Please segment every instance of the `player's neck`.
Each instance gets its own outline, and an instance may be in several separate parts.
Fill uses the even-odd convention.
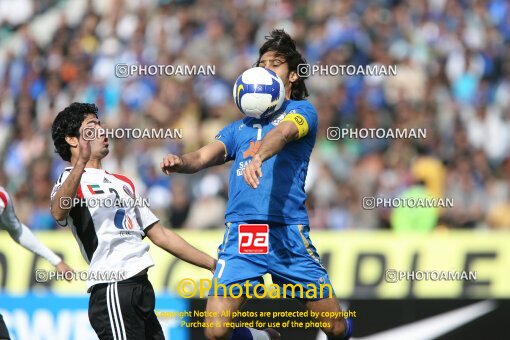
[[[100,169],[102,168],[101,164],[101,160],[97,159],[92,159],[88,161],[86,165],[86,168],[91,168]]]
[[[291,94],[292,89],[290,85],[289,87],[286,87],[285,90],[285,98],[286,100],[290,100]]]
[[[86,163],[85,168],[89,168],[102,169],[101,160],[99,159],[91,159]],[[76,164],[76,160],[74,160],[70,163],[74,166]]]

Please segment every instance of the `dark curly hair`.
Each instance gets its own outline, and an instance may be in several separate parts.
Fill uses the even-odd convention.
[[[69,136],[72,137],[79,137],[79,130],[85,118],[89,114],[93,114],[97,117],[98,109],[95,104],[81,103],[75,102],[58,113],[52,125],[52,137],[54,144],[56,153],[60,155],[63,160],[67,161],[71,161],[71,152],[70,145],[66,142],[65,138]]]
[[[256,64],[257,66],[260,62],[262,55],[269,51],[275,52],[277,56],[284,58],[288,65],[289,72],[292,71],[297,72],[298,65],[307,63],[306,60],[297,50],[295,41],[282,29],[274,29],[269,36],[265,37],[267,41],[263,44],[259,50],[259,57]],[[309,95],[304,81],[308,77],[300,76],[298,75],[298,79],[292,83],[291,94],[290,98],[293,100],[301,100]]]

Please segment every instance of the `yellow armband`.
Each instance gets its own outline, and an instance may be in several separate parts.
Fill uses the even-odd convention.
[[[290,121],[294,123],[298,129],[298,139],[299,139],[307,135],[309,129],[308,124],[306,120],[302,115],[295,113],[291,113],[286,115],[284,119],[281,121]]]

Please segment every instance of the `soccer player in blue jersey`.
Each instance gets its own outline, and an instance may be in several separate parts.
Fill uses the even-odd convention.
[[[231,317],[222,312],[226,310],[237,311],[247,297],[246,290],[241,298],[224,296],[223,287],[237,295],[238,291],[228,289],[248,282],[251,288],[262,282],[262,275],[270,273],[274,283],[281,285],[286,284],[301,285],[306,289],[312,285],[320,292],[320,284],[331,284],[328,275],[309,237],[309,222],[305,204],[306,197],[304,186],[310,156],[316,139],[318,120],[316,110],[305,98],[308,94],[304,81],[297,73],[298,65],[306,62],[298,51],[292,38],[282,30],[274,30],[260,49],[257,65],[274,71],[284,82],[286,99],[281,109],[268,118],[258,119],[248,117],[232,123],[221,130],[214,141],[198,150],[181,156],[167,155],[161,164],[162,171],[167,174],[174,172],[193,173],[208,167],[234,161],[230,172],[229,193],[226,215],[226,230],[223,242],[218,249],[218,265],[213,277],[218,282],[216,294],[210,294],[207,304],[207,312],[217,312],[217,317],[208,316],[205,322],[214,322],[222,326],[205,329],[207,339],[279,339],[279,334],[273,330],[257,330],[249,328],[229,329],[226,323],[231,321]],[[264,254],[241,254],[239,226],[243,224],[269,224],[268,252]],[[349,339],[352,329],[350,320],[339,318],[333,319],[320,316],[317,321],[325,325],[322,329],[330,339]],[[332,297],[327,297],[299,298],[310,311],[318,312],[340,312],[339,303],[332,292]]]

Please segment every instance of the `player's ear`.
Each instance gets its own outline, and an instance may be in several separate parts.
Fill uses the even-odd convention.
[[[297,73],[294,71],[290,71],[288,77],[290,82],[293,83],[296,81],[297,81],[298,77]]]
[[[72,147],[77,147],[78,145],[78,139],[77,137],[67,136],[66,135],[65,139],[68,144]]]

